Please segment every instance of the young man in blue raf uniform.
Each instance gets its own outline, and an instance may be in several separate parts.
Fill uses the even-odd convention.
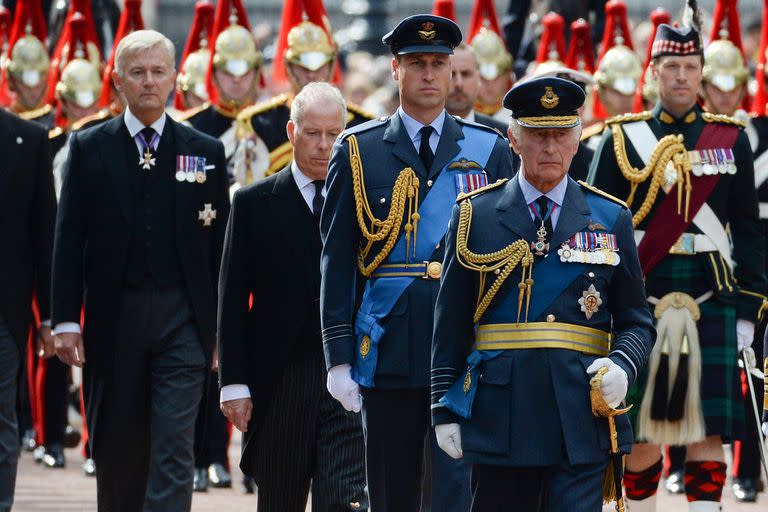
[[[577,111],[586,96],[577,84],[558,78],[538,78],[513,87],[503,101],[513,116],[508,133],[514,151],[521,156],[521,171],[514,177],[460,197],[452,216],[445,249],[444,271],[436,306],[432,358],[432,414],[439,446],[452,457],[472,464],[473,511],[521,510],[568,511],[601,511],[603,478],[609,462],[609,422],[593,417],[590,405],[590,375],[605,372],[598,388],[609,407],[617,408],[651,351],[654,329],[645,296],[629,210],[618,200],[566,176],[578,147],[581,130]],[[626,416],[616,417],[619,447],[625,454],[632,444],[632,432]]]
[[[510,152],[503,138],[490,129],[454,118],[444,111],[451,73],[449,56],[462,39],[457,24],[432,14],[407,17],[382,40],[393,50],[392,75],[399,84],[401,106],[393,116],[368,122],[344,132],[333,148],[327,184],[327,197],[321,220],[322,249],[321,319],[330,393],[350,411],[362,408],[371,510],[407,512],[419,510],[425,439],[430,439],[433,511],[466,511],[469,505],[469,473],[463,464],[452,461],[436,447],[429,419],[429,364],[433,311],[442,265],[443,239],[456,195],[511,174]]]

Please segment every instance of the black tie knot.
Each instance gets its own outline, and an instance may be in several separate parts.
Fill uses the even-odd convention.
[[[151,145],[152,140],[156,132],[152,127],[144,127],[140,132],[141,135],[147,146]]]
[[[313,214],[317,217],[320,215],[324,202],[322,191],[326,180],[315,180],[312,182],[315,188],[315,194],[313,199],[312,206]]]
[[[541,195],[536,201],[539,213],[540,219],[544,219],[550,209],[551,201],[546,195]]]
[[[419,155],[427,171],[429,171],[431,167],[434,158],[434,154],[429,143],[431,135],[434,130],[432,126],[429,125],[421,127],[420,131],[421,137],[419,148]]]

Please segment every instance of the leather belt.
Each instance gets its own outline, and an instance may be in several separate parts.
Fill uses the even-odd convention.
[[[414,277],[432,280],[439,280],[442,273],[442,263],[435,261],[425,261],[420,263],[396,264],[383,264],[378,266],[371,276],[372,278],[393,277]]]
[[[530,322],[526,323],[483,324],[478,327],[475,340],[475,349],[480,350],[505,350],[550,348],[571,350],[590,355],[606,356],[609,352],[612,334],[596,329],[574,324],[555,322]]]

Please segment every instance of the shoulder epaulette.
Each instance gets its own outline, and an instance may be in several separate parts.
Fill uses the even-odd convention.
[[[345,129],[340,136],[340,140],[345,140],[348,136],[361,133],[377,127],[382,127],[389,119],[389,117],[382,117],[363,122],[359,124]]]
[[[33,120],[48,114],[52,110],[52,106],[50,104],[46,104],[40,108],[28,111],[22,112],[18,114],[22,119],[29,120]]]
[[[628,208],[626,203],[620,199],[602,190],[590,185],[583,181],[579,180],[578,184],[588,191],[605,198],[625,208]]]
[[[177,122],[181,122],[186,121],[203,111],[210,107],[212,105],[208,102],[206,102],[201,105],[184,111],[180,114],[176,120]]]
[[[461,117],[456,115],[450,116],[455,120],[461,124],[486,131],[492,132],[495,135],[501,136],[502,138],[506,137],[496,128],[492,127],[476,122],[469,121]]]
[[[56,126],[58,127],[52,128],[54,129],[49,130],[48,135],[49,140],[51,140],[57,137],[63,133],[64,133],[64,131],[62,127]]]
[[[499,179],[495,182],[471,191],[470,192],[462,193],[457,196],[456,200],[457,204],[466,199],[499,187],[505,184],[510,178],[502,178],[504,179]]]
[[[585,128],[582,132],[581,136],[580,141],[583,142],[589,139],[594,136],[599,135],[603,130],[605,126],[605,122],[599,121]]]
[[[347,102],[346,106],[348,111],[368,119],[374,119],[376,118],[375,114],[371,112],[366,110],[360,106],[356,104]]]
[[[702,118],[705,122],[712,123],[719,123],[733,125],[742,128],[746,128],[746,123],[735,118],[730,116],[719,114],[713,114],[709,112],[702,112]]]
[[[606,125],[610,124],[630,122],[639,121],[643,121],[651,119],[653,115],[651,111],[644,111],[639,113],[627,113],[614,116],[606,120],[605,123]]]
[[[72,124],[71,130],[74,131],[81,129],[88,124],[97,121],[103,120],[109,116],[109,110],[105,108],[93,114],[84,117]]]
[[[273,109],[279,106],[287,104],[290,99],[290,95],[284,93],[247,107],[240,111],[237,117],[238,121],[243,120],[250,120],[251,117]]]

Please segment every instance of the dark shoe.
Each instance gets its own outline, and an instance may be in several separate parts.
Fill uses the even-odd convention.
[[[732,487],[734,496],[738,502],[756,502],[757,498],[757,488],[755,480],[750,478],[744,478],[742,479],[735,479]]]
[[[255,488],[255,483],[253,479],[251,477],[244,475],[243,478],[244,493],[247,494],[254,494]]]
[[[96,476],[96,464],[94,460],[90,458],[87,458],[82,465],[82,468],[86,476],[92,477]]]
[[[40,445],[42,446],[37,446],[33,451],[33,459],[35,463],[42,463],[46,450],[44,446]]]
[[[683,471],[676,471],[671,473],[667,478],[664,485],[667,491],[671,494],[683,494],[685,491],[684,484]]]
[[[28,429],[23,432],[21,447],[25,451],[30,452],[34,451],[37,446],[36,437],[36,433],[34,429]]]
[[[65,468],[66,463],[63,446],[59,444],[52,444],[45,447],[45,453],[42,461],[45,466],[51,468]]]
[[[232,481],[230,473],[226,471],[226,470],[222,464],[216,463],[208,466],[208,479],[211,486],[215,488],[232,488]]]
[[[194,492],[207,492],[208,488],[208,478],[206,468],[197,468],[197,466],[194,470],[193,489]]]
[[[67,425],[65,432],[65,448],[74,448],[78,446],[81,439],[81,435],[80,431],[74,428],[70,425]]]

